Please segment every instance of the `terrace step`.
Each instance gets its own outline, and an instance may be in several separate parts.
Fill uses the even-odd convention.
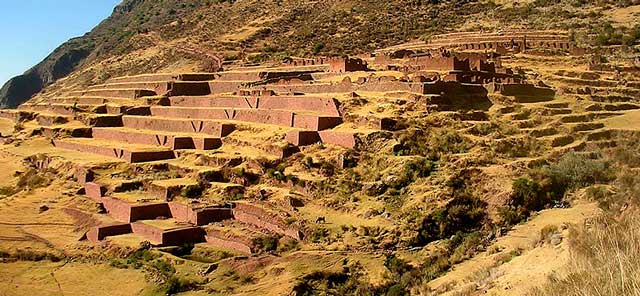
[[[605,127],[606,126],[602,123],[593,122],[591,123],[583,123],[567,124],[567,125],[573,133],[574,132],[587,131],[600,129]]]
[[[589,97],[591,101],[602,102],[614,103],[623,102],[628,102],[637,101],[637,99],[632,96],[610,94],[612,95],[592,95]]]
[[[123,142],[133,144],[138,144],[169,147],[173,150],[182,149],[187,149],[210,150],[218,148],[223,144],[220,138],[165,133],[150,131],[138,130],[126,128],[93,128],[92,131],[93,138]]]
[[[149,96],[156,96],[157,94],[153,90],[139,89],[97,89],[93,90],[74,91],[69,93],[70,96],[78,96],[101,97],[112,97],[119,98],[136,99]]]
[[[54,146],[57,148],[76,151],[86,153],[96,154],[119,159],[132,163],[153,161],[176,158],[174,152],[168,148],[157,147],[142,145],[127,144],[120,142],[109,141],[96,139],[86,139],[77,138],[73,139],[54,140]]]
[[[208,244],[221,249],[229,250],[245,254],[253,254],[255,247],[253,241],[255,238],[267,235],[269,232],[256,227],[252,225],[233,220],[208,226],[205,228],[206,232],[205,238]]]
[[[58,125],[65,124],[73,120],[74,120],[73,116],[44,113],[38,113],[40,114],[36,115],[35,120],[39,126],[53,126]]]
[[[107,80],[107,83],[116,83],[137,82],[160,81],[204,81],[213,80],[219,75],[215,73],[184,73],[180,74],[172,73],[158,73],[156,74],[145,74],[139,75],[118,77]]]
[[[198,182],[190,178],[175,178],[177,179],[158,180],[152,181],[149,186],[149,193],[153,195],[162,200],[169,201],[176,197],[180,196],[183,189],[189,186],[196,186],[200,184]]]
[[[170,118],[214,119],[239,121],[284,126],[318,131],[332,128],[342,123],[342,118],[338,116],[325,116],[313,114],[301,114],[296,112],[275,110],[249,109],[202,108],[178,107],[151,107],[151,112],[153,116],[158,116]]]
[[[19,122],[32,120],[37,115],[33,113],[33,112],[21,110],[9,109],[2,109],[4,110],[0,110],[0,118],[2,118],[10,120],[15,122]]]
[[[586,145],[593,146],[594,146],[598,148],[603,149],[618,147],[618,145],[617,141],[613,140],[601,140],[603,141],[598,141],[588,142],[588,144]]]
[[[576,141],[568,145],[563,146],[553,147],[552,150],[553,151],[552,155],[556,155],[556,156],[565,154],[570,152],[574,152],[583,151],[586,147],[587,149],[587,143],[584,141]]]
[[[104,105],[77,104],[64,104],[54,103],[52,104],[23,104],[17,109],[21,110],[39,112],[45,112],[62,115],[68,116],[72,116],[78,113],[107,113],[106,106]]]
[[[595,104],[591,105],[586,108],[587,111],[620,111],[633,110],[640,109],[640,105],[628,103],[620,103],[616,104]]]
[[[558,147],[565,146],[569,145],[575,141],[575,140],[572,136],[568,135],[555,135],[553,136],[543,137],[539,139],[550,141],[549,142],[552,147]]]
[[[180,200],[178,201],[169,202],[169,205],[173,219],[179,222],[188,223],[194,225],[207,225],[207,224],[225,221],[233,219],[233,215],[231,207],[227,206],[204,204],[196,204]]]
[[[99,90],[122,89],[132,89],[151,90],[157,94],[171,96],[180,95],[201,96],[210,94],[209,84],[206,82],[193,82],[171,81],[145,81],[141,82],[120,82],[103,84],[90,86],[88,90]]]
[[[547,108],[553,108],[564,109],[569,108],[569,103],[549,103],[542,105]]]
[[[533,119],[525,119],[523,120],[514,120],[514,123],[520,128],[532,128],[538,126],[540,123],[537,121]]]
[[[280,210],[274,211],[260,204],[250,204],[242,202],[234,203],[233,212],[234,218],[238,221],[256,226],[267,231],[284,235],[292,238],[298,240],[302,238],[300,231],[293,227],[287,225],[282,218],[283,217],[275,212],[282,213]]]
[[[280,144],[274,143],[272,144],[273,140],[269,141],[265,141],[253,140],[247,137],[227,137],[222,140],[224,145],[228,145],[240,147],[251,147],[259,150],[263,152],[276,157],[279,159],[283,159],[288,157],[300,151],[298,147],[291,146],[288,142],[285,141]]]
[[[595,141],[610,140],[614,135],[614,131],[607,129],[599,129],[601,130],[579,132],[578,135],[583,136],[584,136],[586,141]]]
[[[544,128],[538,128],[522,129],[522,131],[527,133],[533,137],[539,138],[540,137],[550,136],[555,135],[558,133],[557,129],[553,127],[546,127]]]
[[[225,137],[235,129],[235,125],[214,120],[206,120],[182,118],[166,118],[154,116],[132,116],[126,115],[122,117],[124,127],[132,129],[160,131],[175,133],[184,133],[208,135],[219,138]]]
[[[48,102],[52,103],[67,104],[78,104],[95,105],[112,104],[132,106],[139,105],[137,104],[141,103],[133,99],[127,98],[105,97],[97,97],[82,96],[78,97],[60,97],[48,99]]]
[[[131,223],[132,232],[149,240],[152,244],[160,246],[179,246],[191,243],[198,243],[205,242],[205,232],[202,228],[195,226],[190,226],[186,224],[180,223],[172,219],[165,220],[144,220]]]
[[[249,97],[213,97],[191,96],[177,96],[169,98],[170,102],[170,106],[181,107],[216,108],[237,108],[275,110],[300,111],[306,111],[333,116],[339,116],[338,108],[335,99],[327,97],[289,96],[278,96],[247,98]]]
[[[541,109],[537,109],[534,111],[541,115],[546,116],[565,115],[573,113],[574,112],[570,109],[566,108],[539,108]]]
[[[86,114],[78,116],[78,120],[82,121],[86,126],[97,127],[120,127],[123,125],[122,120],[122,115],[106,114]]]

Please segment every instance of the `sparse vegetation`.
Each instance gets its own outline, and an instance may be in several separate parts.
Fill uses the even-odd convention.
[[[424,156],[433,160],[437,160],[445,154],[454,154],[467,152],[471,145],[470,141],[457,132],[449,129],[412,129],[400,135],[399,140],[400,143],[396,149],[396,155],[417,155]]]
[[[437,240],[448,238],[459,232],[466,233],[477,230],[481,225],[486,216],[486,203],[477,197],[468,192],[459,192],[446,206],[435,210],[424,218],[417,238],[416,244],[421,245]]]
[[[181,191],[181,196],[192,199],[200,197],[203,194],[204,190],[203,186],[200,184],[191,184],[193,185],[188,185],[184,187]]]

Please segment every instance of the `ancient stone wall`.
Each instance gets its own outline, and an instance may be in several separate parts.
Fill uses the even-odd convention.
[[[336,57],[328,59],[329,67],[329,71],[332,72],[342,73],[346,72],[363,71],[368,71],[367,63],[361,59],[357,58],[343,57]]]
[[[131,215],[131,205],[126,202],[108,197],[100,199],[103,206],[109,215],[115,219],[119,221],[126,222],[132,222]]]
[[[126,223],[122,224],[117,224],[97,226],[92,228],[86,235],[87,239],[93,243],[97,243],[101,241],[107,237],[131,233],[132,232],[132,228],[130,224]]]
[[[188,223],[196,225],[206,225],[210,223],[217,222],[233,218],[233,214],[231,208],[207,208],[194,210],[187,205],[175,202],[170,202],[169,205],[172,217],[180,222]]]
[[[295,131],[291,131],[286,134],[285,140],[290,143],[296,146],[306,146],[311,145],[317,143],[321,141],[318,131]]]
[[[161,245],[164,243],[163,238],[163,230],[151,226],[142,222],[131,223],[132,232],[137,235],[149,240],[153,244],[157,245]]]
[[[101,201],[101,199],[106,193],[107,192],[107,188],[96,183],[92,182],[88,182],[84,184],[85,191],[85,195],[96,201]]]
[[[123,123],[125,127],[135,129],[141,129],[172,132],[181,133],[198,133],[210,135],[219,138],[223,137],[232,132],[236,127],[232,124],[222,123],[209,120],[201,120],[189,119],[185,120],[175,119],[169,119],[148,117],[134,116],[123,116]]]
[[[205,232],[202,228],[196,227],[184,227],[186,228],[172,229],[163,231],[161,235],[161,245],[183,245],[186,243],[198,243],[205,242]]]
[[[323,143],[328,144],[337,145],[348,148],[355,148],[357,144],[355,134],[346,132],[322,131],[318,132],[322,142]]]
[[[299,231],[285,225],[281,219],[273,215],[258,207],[251,205],[240,203],[236,203],[233,212],[234,218],[239,221],[257,226],[258,227],[268,230],[272,232],[279,233],[293,238],[299,240],[301,239],[301,235]]]
[[[150,204],[132,205],[130,208],[130,218],[129,222],[132,222],[140,220],[151,220],[163,217],[164,218],[171,218],[172,216],[168,203],[157,203],[155,204]]]
[[[217,231],[208,231],[206,238],[207,243],[211,245],[219,248],[233,250],[246,254],[252,254],[252,244],[248,239],[240,237],[225,235]]]

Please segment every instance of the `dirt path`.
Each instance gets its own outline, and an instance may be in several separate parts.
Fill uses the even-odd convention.
[[[595,203],[580,203],[569,209],[552,209],[543,211],[526,223],[517,226],[505,236],[500,238],[485,252],[478,255],[472,259],[456,265],[453,270],[441,277],[429,283],[430,287],[438,291],[449,291],[446,295],[453,295],[455,291],[478,291],[491,295],[521,295],[547,281],[549,274],[560,273],[570,258],[569,244],[565,239],[559,245],[539,244],[541,231],[544,227],[552,225],[564,230],[561,234],[563,238],[569,234],[566,226],[582,224],[587,219],[595,217],[602,212]],[[453,286],[452,290],[446,289]]]

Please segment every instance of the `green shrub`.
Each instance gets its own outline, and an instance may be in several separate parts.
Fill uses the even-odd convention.
[[[558,227],[554,225],[548,225],[544,227],[543,227],[540,232],[540,238],[539,240],[544,243],[548,243],[552,240],[551,239],[554,234],[558,233]]]
[[[318,227],[311,230],[308,237],[308,240],[314,243],[318,243],[324,241],[329,235],[329,230],[323,227]]]
[[[418,234],[417,241],[417,245],[424,245],[433,241],[448,238],[459,232],[465,233],[474,231],[480,227],[487,215],[486,211],[487,203],[467,192],[463,191],[458,193],[445,207],[438,209],[429,214],[423,219],[421,227]]]
[[[414,268],[404,260],[399,258],[394,255],[386,257],[384,264],[389,272],[390,279],[395,282],[399,282],[404,274],[412,270]]]
[[[184,187],[181,191],[181,196],[191,199],[197,198],[201,196],[204,190],[203,186],[199,184],[192,184]]]
[[[505,155],[509,157],[525,157],[529,156],[534,155],[539,152],[542,146],[536,138],[529,136],[525,136],[523,137],[512,137],[491,142],[490,146],[492,150],[496,153]]]
[[[277,250],[279,239],[282,237],[278,235],[263,235],[265,236],[260,236],[253,239],[252,241],[255,248],[260,251],[267,252],[272,252]]]
[[[470,140],[460,135],[457,131],[450,129],[441,129],[429,128],[427,129],[414,129],[408,130],[399,136],[399,140],[400,144],[396,147],[396,154],[401,155],[421,155],[433,160],[436,160],[447,154],[466,153],[471,146]]]
[[[571,189],[575,189],[592,185],[596,183],[609,181],[613,179],[612,174],[608,162],[600,160],[593,160],[574,153],[567,153],[558,162],[551,165],[546,169],[555,193],[563,192],[562,188]]]
[[[455,235],[449,242],[449,247],[452,253],[449,260],[450,260],[451,264],[456,264],[471,258],[480,251],[479,248],[483,247],[485,243],[484,239],[485,235],[484,233],[477,231],[467,234],[460,232]]]

